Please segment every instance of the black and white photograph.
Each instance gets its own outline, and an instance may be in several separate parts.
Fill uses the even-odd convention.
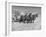
[[[46,37],[46,0],[0,0],[0,37]]]
[[[0,28],[1,33],[0,31],[1,35],[0,37],[46,37],[46,2],[43,1],[42,3],[42,0],[10,0],[4,1],[4,0],[0,2],[1,3],[0,7],[1,5],[0,10],[1,8],[0,13],[1,18],[0,16],[1,22],[0,23],[3,23],[1,24],[0,25],[1,30]],[[2,15],[1,16],[1,14],[2,14]],[[1,28],[1,26],[2,26],[2,27]]]
[[[13,5],[11,6],[12,10],[12,19],[11,17],[12,21],[12,31],[24,31],[27,30],[25,31],[37,30],[41,30],[41,7],[33,6],[15,6]]]

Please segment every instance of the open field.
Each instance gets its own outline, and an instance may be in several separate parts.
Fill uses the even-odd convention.
[[[27,23],[29,24],[25,23],[13,22],[12,25],[12,31],[16,31],[29,30],[41,30],[41,8],[39,7],[22,7],[18,6],[20,7],[14,6],[12,8],[12,15],[13,13],[12,17],[15,13],[18,17],[19,16],[21,12],[27,13],[31,13],[36,14],[37,12],[38,16],[34,22],[35,23]]]
[[[38,18],[35,18],[37,19],[33,22],[35,23],[30,23],[26,24],[28,23],[24,23],[14,22],[12,25],[12,29],[13,31],[22,30],[40,30],[41,28],[41,19],[40,14]]]

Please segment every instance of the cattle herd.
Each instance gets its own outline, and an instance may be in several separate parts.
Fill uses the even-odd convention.
[[[24,23],[28,23],[26,24],[30,23],[34,23],[35,20],[38,16],[38,14],[33,14],[32,16],[32,13],[28,13],[30,14],[26,13],[28,14],[22,15],[18,18],[15,14],[15,17],[17,18],[12,18],[13,21],[11,22],[15,22]]]

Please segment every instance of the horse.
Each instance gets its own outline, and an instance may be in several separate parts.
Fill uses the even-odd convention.
[[[36,18],[37,16],[38,18],[38,14],[34,14],[36,15],[32,15],[31,20],[32,23],[34,23],[34,21]]]

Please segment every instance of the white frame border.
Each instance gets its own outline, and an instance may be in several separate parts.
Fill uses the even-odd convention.
[[[8,4],[6,5],[7,7],[6,7],[6,11],[7,13],[6,13],[7,15],[6,15],[6,21],[7,23],[5,24],[5,35],[8,35],[10,32],[11,34],[15,34],[16,33],[11,31],[11,22],[10,21],[13,21],[11,19],[12,16],[11,16],[12,14],[11,14],[11,11],[12,10],[11,7],[12,5],[17,5],[17,6],[35,6],[35,7],[42,7],[42,9],[41,9],[41,15],[42,15],[42,13],[44,12],[43,10],[44,10],[44,5],[43,4],[34,4],[34,3],[16,3],[16,2],[6,2]],[[42,19],[41,18],[42,30],[38,31],[38,32],[41,32],[44,31],[44,27],[42,23]],[[37,32],[37,29],[36,32]],[[42,18],[42,16],[41,17]],[[9,18],[10,18],[10,19]],[[10,21],[9,20],[10,20]],[[32,32],[32,31],[31,31]]]

